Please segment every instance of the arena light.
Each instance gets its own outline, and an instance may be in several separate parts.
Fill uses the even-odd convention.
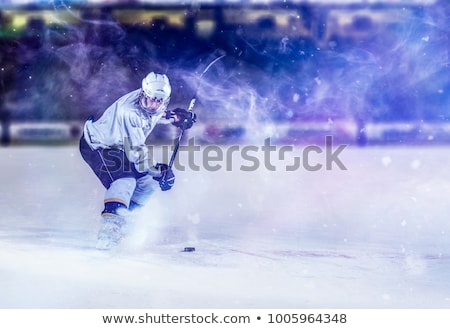
[[[179,5],[200,5],[204,4],[213,5],[236,4],[241,4],[242,2],[238,0],[137,0],[83,0],[5,0],[0,3],[0,7],[6,7],[27,6],[34,5],[38,6],[81,5],[123,5],[128,3],[131,5]],[[263,4],[270,4],[283,3],[302,4],[300,3],[309,4],[339,5],[362,4],[366,4],[405,5],[430,5],[436,3],[436,0],[288,0],[250,0],[245,3],[252,5]]]

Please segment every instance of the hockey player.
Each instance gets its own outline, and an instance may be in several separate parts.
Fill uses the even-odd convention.
[[[167,110],[171,93],[171,87],[168,77],[164,74],[151,72],[142,81],[142,87],[123,96],[108,107],[101,117],[96,120],[90,119],[85,123],[82,137],[80,141],[80,151],[83,158],[92,169],[106,189],[102,214],[102,222],[98,235],[97,249],[109,249],[118,244],[124,234],[123,230],[127,218],[133,210],[145,204],[158,184],[162,191],[170,190],[174,184],[175,178],[173,171],[167,164],[156,163],[150,158],[148,150],[145,144],[147,138],[157,124],[172,124],[182,129],[189,129],[196,120],[195,113],[178,108],[172,111]]]

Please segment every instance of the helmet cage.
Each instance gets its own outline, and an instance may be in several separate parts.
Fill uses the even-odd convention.
[[[147,95],[144,90],[141,89],[141,92],[139,96],[139,104],[142,109],[143,110],[151,114],[157,114],[161,113],[165,111],[170,101],[170,95],[169,97],[165,97],[151,96]],[[158,108],[154,109],[155,108],[150,108],[146,106],[147,101],[146,100],[156,103],[160,104]]]

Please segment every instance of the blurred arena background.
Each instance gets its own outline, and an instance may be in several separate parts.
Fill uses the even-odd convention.
[[[189,134],[202,143],[240,143],[271,138],[274,143],[302,144],[322,141],[325,135],[331,135],[338,141],[360,146],[385,144],[408,145],[412,144],[429,145],[450,143],[450,78],[449,65],[450,5],[447,0],[404,1],[400,0],[335,0],[245,1],[219,0],[191,1],[107,0],[49,1],[10,0],[0,2],[0,127],[2,145],[75,143],[79,137],[84,120],[91,114],[97,115],[122,94],[139,87],[141,79],[151,70],[168,73],[173,86],[173,95],[170,107],[187,107],[200,73],[213,53],[219,51],[228,55],[205,76],[200,89],[199,100],[196,110],[201,120]],[[174,134],[158,129],[155,139],[162,142],[172,141]]]

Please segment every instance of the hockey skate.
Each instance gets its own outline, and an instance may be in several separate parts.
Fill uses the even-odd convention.
[[[125,220],[119,216],[104,216],[102,219],[102,224],[98,233],[98,241],[97,239],[96,249],[103,250],[109,250],[117,246],[123,237],[124,235],[123,229],[125,224]]]

